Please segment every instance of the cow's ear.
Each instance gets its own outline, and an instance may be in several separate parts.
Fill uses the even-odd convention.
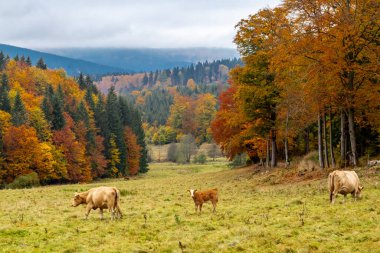
[[[188,189],[187,192],[190,192],[190,189]]]
[[[197,190],[198,189],[194,189],[194,194]]]
[[[363,186],[359,186],[359,189],[362,190],[365,188]]]
[[[74,198],[75,197],[79,196],[79,193],[75,192],[74,194]]]

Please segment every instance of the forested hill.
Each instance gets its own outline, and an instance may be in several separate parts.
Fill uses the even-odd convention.
[[[237,65],[241,65],[242,63],[240,59],[233,58],[235,59],[229,59],[217,60],[210,62],[199,62],[186,67],[175,67],[171,69],[167,69],[126,75],[116,75],[104,76],[96,83],[98,87],[102,92],[106,93],[111,86],[114,86],[116,91],[121,94],[130,94],[131,91],[147,89],[153,89],[158,86],[163,87],[171,86],[182,87],[188,86],[199,89],[213,89],[209,87],[224,84],[227,82],[229,70]]]
[[[146,130],[148,143],[159,143],[163,144],[172,142],[177,140],[177,138],[185,134],[190,134],[196,137],[198,143],[208,142],[212,141],[211,133],[209,128],[217,108],[217,98],[221,92],[228,88],[229,70],[242,62],[237,58],[193,64],[187,67],[178,67],[171,69],[129,75],[113,76],[106,76],[96,83],[98,89],[106,94],[111,87],[115,87],[116,92],[126,96],[139,108],[142,115]]]
[[[0,51],[12,58],[18,56],[19,58],[23,56],[26,58],[29,56],[33,65],[41,58],[45,59],[44,60],[51,69],[58,69],[63,68],[69,75],[76,76],[80,73],[84,73],[92,75],[98,75],[110,73],[117,73],[128,72],[128,70],[104,65],[79,59],[75,59],[56,55],[18,47],[2,44],[0,44]]]
[[[80,59],[105,65],[114,67],[126,70],[123,72],[139,72],[154,71],[157,69],[170,69],[176,67],[186,67],[194,63],[239,57],[239,55],[236,49],[226,48],[51,48],[47,49],[42,49],[42,51],[73,58]]]
[[[118,177],[124,175],[131,175],[147,172],[147,156],[142,125],[138,111],[122,97],[118,97],[112,88],[106,97],[101,94],[88,76],[81,75],[78,80],[67,76],[63,70],[55,70],[47,69],[43,62],[33,67],[28,60],[22,59],[17,60],[6,58],[0,54],[0,188],[5,187],[16,179],[22,183],[21,177],[31,177],[43,184],[66,182],[86,182],[96,178],[107,177]]]

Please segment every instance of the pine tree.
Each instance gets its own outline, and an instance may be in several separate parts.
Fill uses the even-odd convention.
[[[0,51],[0,70],[1,72],[4,68],[6,63],[6,60],[2,51]]]
[[[15,99],[14,105],[11,111],[12,117],[12,122],[14,126],[19,126],[25,124],[27,121],[27,115],[25,107],[19,92],[17,92]]]
[[[28,56],[26,60],[26,64],[29,66],[32,66],[32,62],[30,56]]]
[[[47,66],[44,61],[42,57],[38,60],[38,61],[36,65],[37,68],[44,69],[44,70],[47,69]]]
[[[6,111],[7,112],[11,112],[11,106],[8,92],[9,92],[8,78],[7,74],[3,73],[2,75],[0,91],[0,110]]]
[[[120,153],[120,162],[117,166],[121,174],[126,174],[126,151],[126,145],[124,136],[124,132],[122,123],[120,107],[117,96],[115,92],[113,85],[109,91],[107,98],[106,108],[106,112],[108,121],[109,131],[115,136],[115,140],[118,148],[121,152]],[[111,154],[108,151],[108,157],[109,159]]]
[[[58,91],[53,97],[52,102],[52,129],[54,130],[58,130],[62,129],[65,125],[65,119],[63,115],[63,102],[60,96]]]
[[[19,57],[17,53],[16,56],[15,55],[14,59],[17,63],[19,61]]]
[[[142,81],[143,86],[146,86],[148,84],[149,80],[149,79],[146,73],[145,73],[143,78]]]
[[[78,82],[80,89],[84,89],[86,88],[86,84],[84,75],[81,73],[80,74],[78,78]]]

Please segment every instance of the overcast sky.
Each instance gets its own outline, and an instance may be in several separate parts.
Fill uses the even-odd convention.
[[[262,8],[276,6],[280,1],[274,0],[135,0],[0,0],[0,43],[30,48],[79,47],[150,47],[154,48],[169,47],[223,47],[234,48],[233,39],[235,32],[234,26],[240,19],[244,18]]]

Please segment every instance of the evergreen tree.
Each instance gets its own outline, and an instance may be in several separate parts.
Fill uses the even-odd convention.
[[[19,58],[18,53],[14,58],[14,59],[17,63],[19,60]]]
[[[32,62],[30,56],[28,56],[26,60],[26,64],[29,66],[32,66]]]
[[[148,84],[149,80],[149,79],[146,73],[145,73],[143,78],[142,81],[143,86],[146,86]]]
[[[6,60],[2,51],[0,51],[0,70],[1,72],[4,68],[6,63]]]
[[[115,141],[120,152],[120,162],[117,167],[121,174],[125,175],[126,171],[126,145],[125,141],[121,115],[120,107],[118,99],[113,86],[112,86],[109,91],[107,98],[106,108],[106,112],[107,116],[109,129],[110,133],[115,136]],[[109,156],[111,155],[108,151],[108,158],[112,158]]]
[[[86,88],[86,84],[84,75],[81,73],[80,74],[78,78],[78,82],[79,86],[81,89],[85,89]]]
[[[25,63],[26,62],[25,57],[23,54],[20,59],[20,63],[21,62]]]
[[[14,126],[19,126],[25,124],[27,121],[27,115],[25,107],[19,92],[17,92],[15,99],[14,105],[11,111],[12,118],[12,122]]]
[[[149,73],[148,82],[151,87],[155,82],[154,81],[153,72],[151,72]]]
[[[4,73],[2,75],[0,90],[0,110],[6,111],[7,112],[11,112],[11,106],[8,92],[9,92],[8,80],[8,76]]]
[[[38,60],[38,61],[36,65],[37,68],[44,69],[44,70],[47,69],[47,66],[44,61],[42,57]]]
[[[52,103],[52,129],[54,130],[58,130],[62,129],[65,125],[65,119],[63,115],[63,101],[60,96],[59,92],[58,92],[53,96]]]
[[[88,74],[85,79],[85,84],[87,87],[91,87],[93,84],[93,82],[90,76]]]
[[[95,103],[93,99],[92,93],[92,89],[88,87],[86,90],[85,99],[88,104],[93,112],[94,110],[95,112]]]

